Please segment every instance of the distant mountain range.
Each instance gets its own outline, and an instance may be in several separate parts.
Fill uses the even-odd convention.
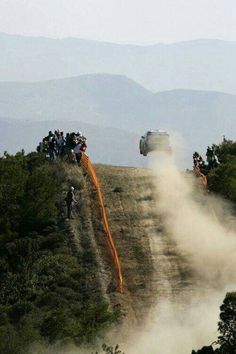
[[[168,90],[179,89],[211,90],[232,93],[236,93],[236,42],[229,42],[217,40],[199,40],[169,44],[160,44],[149,46],[121,45],[74,38],[58,39],[51,39],[40,37],[27,37],[0,33],[0,81],[37,81],[97,73],[104,73],[124,75],[134,80],[154,92]]]
[[[140,110],[145,110],[154,96],[151,92],[145,89],[128,78],[120,76],[101,74],[96,75],[87,75],[64,79],[33,83],[11,83],[0,82],[0,109],[1,115],[15,118],[35,120],[65,120],[70,121],[77,120],[93,124],[107,126],[115,126],[118,128],[124,128],[131,127],[131,131],[143,128],[142,122],[138,122],[144,117]]]
[[[223,135],[234,138],[236,134],[236,96],[217,92],[186,90],[174,90],[154,94],[128,78],[114,75],[103,74],[98,75],[88,75],[52,81],[31,83],[0,83],[0,111],[2,117],[9,117],[15,121],[6,125],[7,119],[2,119],[2,131],[7,128],[10,136],[10,132],[16,129],[20,135],[12,144],[17,148],[21,147],[19,143],[23,138],[22,145],[30,149],[49,129],[60,128],[66,131],[83,129],[90,138],[97,161],[125,165],[143,165],[143,161],[138,155],[138,140],[140,135],[150,128],[161,128],[182,136],[186,142],[188,159],[188,164],[191,160],[191,154],[193,150],[204,150],[207,145],[221,140]],[[7,138],[8,134],[3,134],[2,143],[2,149],[11,150],[11,139]],[[109,162],[106,154],[109,149]],[[29,123],[20,123],[26,120]],[[34,136],[33,141],[29,140]],[[102,146],[107,146],[102,150]]]

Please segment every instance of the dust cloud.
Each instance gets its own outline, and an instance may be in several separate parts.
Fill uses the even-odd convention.
[[[183,298],[181,291],[174,297],[169,296],[157,299],[157,305],[150,318],[149,323],[144,333],[136,335],[135,343],[127,349],[127,354],[191,354],[192,349],[199,349],[205,345],[209,345],[217,339],[217,324],[219,313],[219,307],[223,300],[226,292],[235,290],[236,272],[236,242],[235,221],[230,212],[230,207],[224,202],[219,199],[203,193],[200,189],[195,178],[189,174],[179,171],[172,156],[160,154],[152,157],[151,163],[154,173],[156,193],[156,204],[157,214],[162,216],[163,224],[163,237],[170,237],[176,245],[177,251],[188,260],[189,267],[191,271],[193,284],[189,289],[188,295]]]
[[[170,237],[175,244],[176,249],[187,261],[187,266],[190,271],[191,284],[183,287],[183,292],[168,294],[157,297],[155,306],[147,322],[141,330],[134,330],[127,340],[127,333],[121,333],[117,336],[117,331],[107,339],[107,343],[119,343],[122,350],[127,354],[191,354],[192,349],[198,350],[205,345],[209,345],[217,339],[217,323],[219,315],[219,308],[227,291],[235,290],[236,274],[236,243],[235,220],[230,211],[230,207],[227,203],[200,190],[198,183],[192,175],[180,171],[177,166],[172,156],[156,155],[151,158],[152,169],[154,174],[156,214],[163,220],[163,238]],[[72,348],[59,351],[53,351],[53,353],[82,353],[91,353],[92,351]],[[172,280],[169,279],[169,288],[173,287]],[[158,267],[158,258],[156,262]]]
[[[214,286],[222,287],[227,285],[231,282],[235,283],[236,275],[233,270],[236,269],[236,233],[227,226],[227,221],[229,219],[228,210],[225,203],[220,207],[220,199],[212,199],[202,195],[201,191],[193,184],[195,182],[191,176],[187,177],[184,173],[179,172],[172,158],[168,156],[163,158],[160,164],[154,168],[156,178],[157,200],[157,210],[164,216],[165,230],[175,239],[177,246],[183,253],[187,253],[193,268],[199,275],[202,281],[210,282]],[[215,210],[215,203],[217,203],[217,214]],[[222,219],[226,221],[225,223],[220,222]],[[216,215],[220,214],[220,219]]]

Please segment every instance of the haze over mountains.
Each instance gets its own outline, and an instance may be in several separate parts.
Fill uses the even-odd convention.
[[[144,47],[114,44],[75,39],[51,39],[16,36],[0,34],[0,122],[2,134],[0,141],[0,149],[14,152],[24,147],[28,151],[34,149],[40,138],[46,135],[49,130],[58,128],[65,131],[76,130],[83,130],[88,137],[91,154],[94,161],[126,165],[145,165],[147,161],[139,156],[138,148],[139,138],[147,129],[159,128],[178,133],[184,138],[186,148],[183,166],[190,166],[193,149],[204,152],[207,145],[221,140],[223,135],[234,139],[236,132],[236,95],[217,92],[217,90],[236,92],[236,43],[219,41],[203,40],[167,45],[160,45]],[[18,137],[12,141],[12,130],[16,131],[14,136]],[[53,77],[65,77],[52,80]],[[160,92],[169,88],[172,90]],[[46,81],[36,80],[51,79]]]
[[[167,90],[182,89],[212,90],[232,93],[236,93],[236,42],[229,42],[217,40],[199,40],[169,44],[160,44],[149,46],[121,45],[74,38],[58,39],[51,39],[40,37],[27,37],[0,33],[0,81],[37,81],[95,73],[107,73],[124,75],[136,81],[153,92]]]
[[[34,137],[34,141],[44,136],[49,129],[59,128],[67,131],[71,126],[72,130],[83,130],[95,144],[92,149],[97,161],[107,161],[104,152],[109,151],[110,156],[109,160],[117,164],[130,165],[144,165],[138,154],[138,144],[139,136],[147,130],[154,127],[166,129],[171,132],[178,132],[185,139],[190,157],[193,149],[204,149],[208,144],[219,141],[224,136],[233,137],[236,132],[236,96],[217,92],[186,90],[173,90],[155,94],[126,77],[106,74],[96,74],[43,82],[29,83],[0,83],[0,109],[3,129],[7,117],[14,120],[12,127],[17,126],[25,143],[22,147],[29,150],[35,145],[28,136]],[[8,134],[4,134],[1,145],[2,149],[13,150],[8,148],[9,140]],[[123,156],[119,150],[126,150],[127,157]],[[20,147],[19,143],[22,139],[16,139],[18,146],[14,145],[16,149]],[[104,155],[104,160],[99,159],[100,154]],[[18,126],[25,120],[22,129]],[[115,142],[112,147],[112,138]],[[94,152],[100,150],[98,155]],[[97,150],[95,146],[101,146]],[[100,149],[103,145],[103,153]]]

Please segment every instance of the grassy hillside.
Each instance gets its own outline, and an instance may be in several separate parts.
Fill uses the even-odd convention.
[[[88,177],[80,167],[59,162],[50,165],[45,157],[35,153],[27,154],[19,153],[15,156],[5,155],[0,161],[0,276],[0,354],[24,354],[36,343],[45,352],[54,345],[61,348],[69,343],[79,347],[83,344],[91,344],[107,330],[115,324],[119,334],[120,325],[124,326],[124,341],[130,330],[143,325],[156,303],[167,299],[174,302],[177,296],[181,303],[186,304],[198,285],[186,255],[180,252],[171,236],[165,231],[163,215],[159,214],[153,197],[155,188],[152,174],[149,169],[125,168],[101,165],[94,166],[101,183],[107,213],[122,268],[124,280],[124,295],[116,292],[117,286],[116,272],[106,243],[96,194]],[[235,142],[225,140],[216,148],[221,164],[209,176],[210,188],[235,202]],[[75,186],[78,204],[74,210],[74,219],[69,222],[65,220],[65,193],[71,185]]]
[[[89,253],[88,244],[86,258],[79,257],[73,250],[69,226],[65,224],[62,217],[63,209],[64,193],[72,179],[66,180],[63,166],[49,165],[45,158],[33,153],[26,156],[19,152],[15,157],[7,155],[0,159],[0,223],[1,227],[0,238],[1,253],[0,270],[0,354],[15,354],[26,353],[27,348],[36,343],[40,343],[46,346],[58,342],[62,345],[68,342],[78,345],[92,341],[102,330],[116,320],[118,316],[118,310],[111,308],[99,289],[100,285],[96,282],[96,265],[93,253]]]
[[[194,286],[187,260],[175,250],[175,245],[169,236],[162,237],[163,227],[162,217],[156,214],[156,204],[153,198],[153,177],[148,169],[126,168],[99,165],[95,166],[97,174],[100,179],[108,218],[121,264],[124,282],[124,294],[118,294],[116,272],[103,230],[97,196],[88,177],[80,167],[59,162],[51,164],[41,155],[34,153],[27,155],[19,153],[15,156],[6,155],[0,161],[0,203],[1,207],[0,220],[0,243],[1,249],[0,276],[0,354],[24,354],[36,343],[45,354],[47,348],[55,345],[60,348],[69,343],[80,347],[83,344],[93,344],[96,338],[104,338],[104,334],[114,323],[118,334],[122,324],[124,339],[130,335],[130,330],[142,326],[155,305],[156,299],[171,298],[179,294],[182,299],[187,299]],[[74,220],[65,221],[65,194],[71,184],[75,187],[78,203],[74,211]]]
[[[109,182],[104,190],[106,207],[114,238],[122,266],[125,290],[123,295],[117,292],[116,271],[104,236],[97,196],[87,176],[81,168],[59,162],[51,164],[41,155],[34,153],[27,154],[19,153],[14,156],[6,154],[0,160],[0,244],[1,248],[0,275],[0,354],[18,354],[25,353],[36,344],[45,352],[47,347],[55,344],[61,348],[69,343],[80,347],[83,344],[91,344],[115,323],[124,325],[128,328],[142,322],[147,315],[155,295],[153,277],[153,268],[149,238],[147,236],[146,215],[141,216],[142,210],[142,199],[140,199],[140,186],[145,176],[148,186],[150,182],[149,173],[144,170],[106,167],[100,165],[96,167],[99,177],[106,183],[105,175]],[[65,218],[65,194],[71,184],[75,187],[78,204],[74,210],[74,219],[69,222]],[[122,209],[116,209],[121,203],[125,203]],[[140,221],[139,230],[137,226],[137,214]]]

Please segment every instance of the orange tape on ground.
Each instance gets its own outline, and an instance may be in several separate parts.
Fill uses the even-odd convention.
[[[82,153],[82,156],[80,161],[82,165],[85,169],[89,175],[92,182],[96,189],[102,216],[103,224],[104,228],[107,238],[108,245],[111,252],[116,269],[117,273],[118,283],[118,291],[122,293],[123,293],[123,280],[120,262],[112,236],[108,221],[104,204],[103,197],[101,189],[100,184],[95,171],[91,162],[90,161],[88,156],[84,153]]]

